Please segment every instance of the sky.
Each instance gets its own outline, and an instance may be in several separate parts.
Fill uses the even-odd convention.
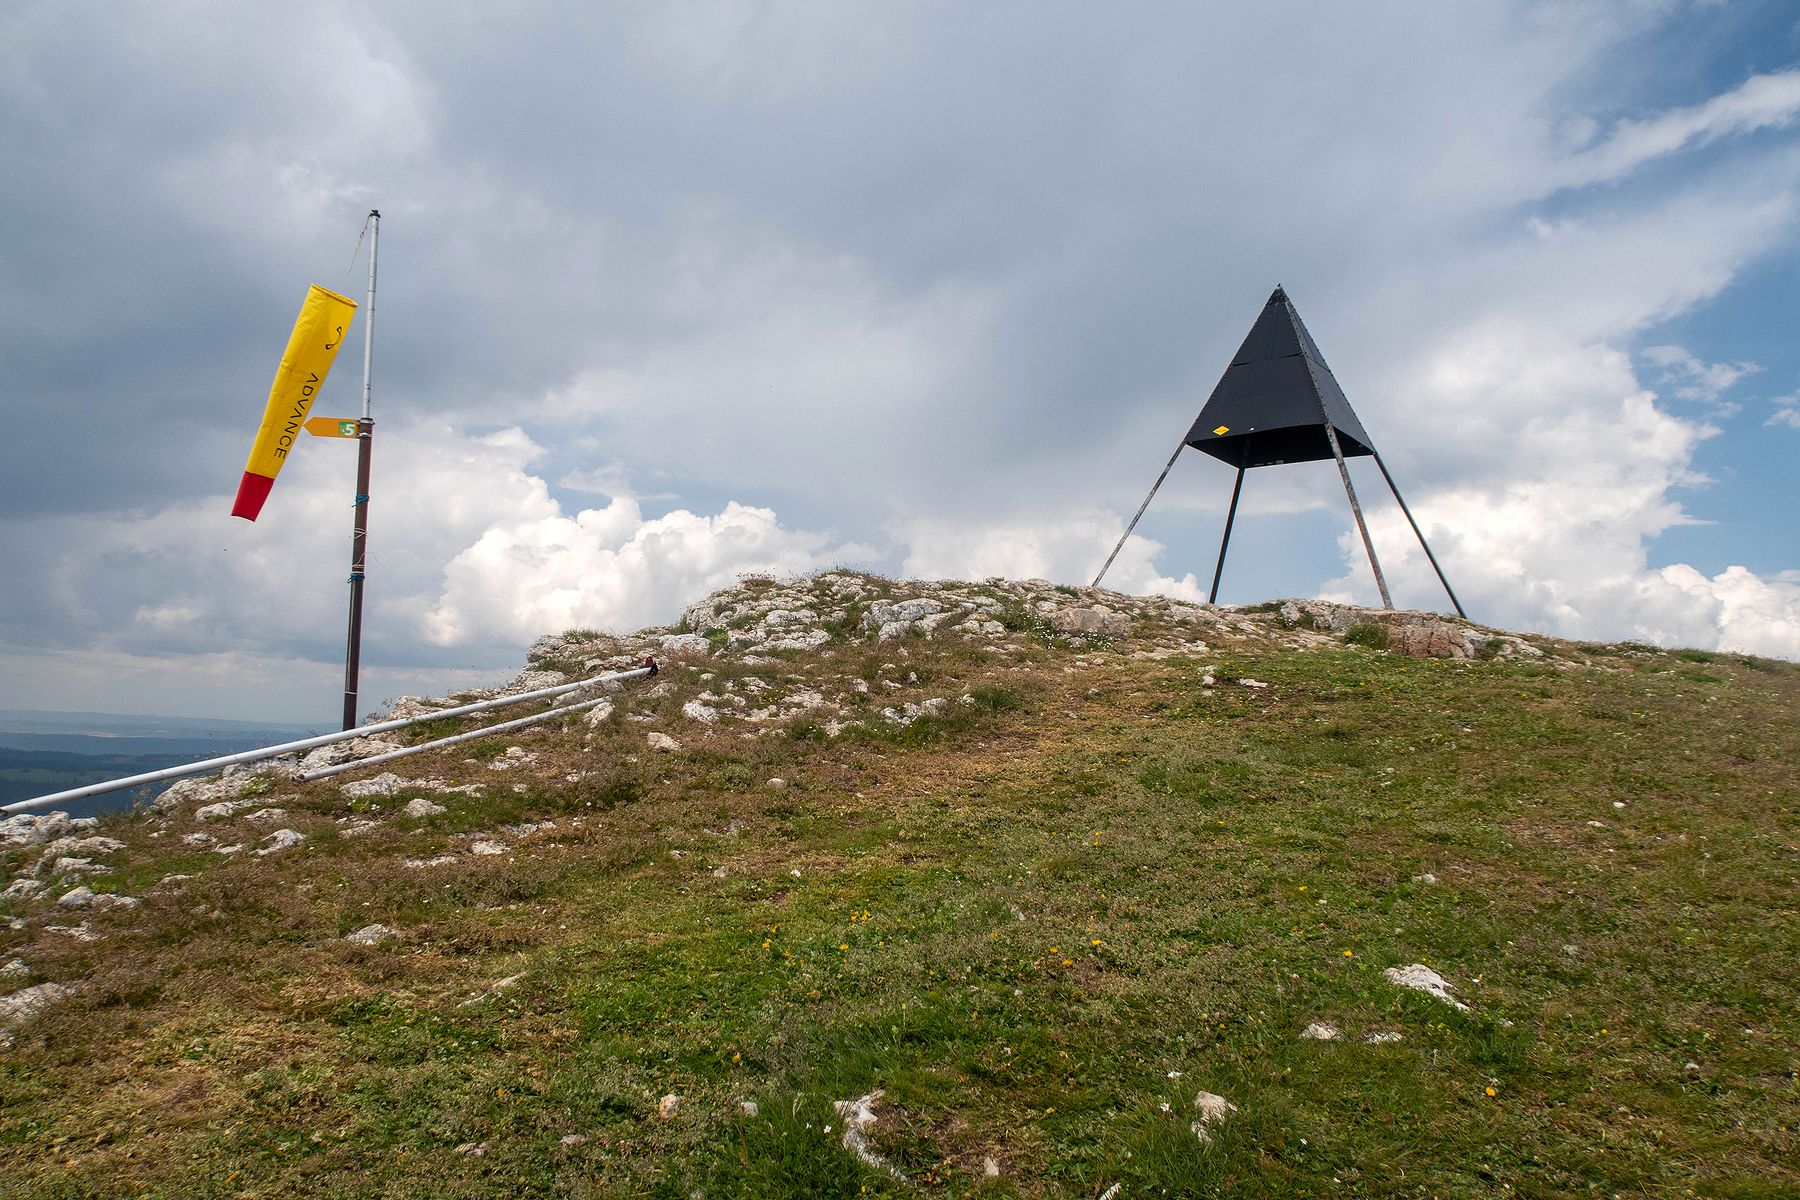
[[[1471,618],[1507,629],[1800,657],[1800,345],[1800,10],[1786,0],[1133,3],[563,4],[323,3],[14,1],[0,8],[0,419],[0,706],[332,723],[341,701],[354,448],[347,440],[303,444],[254,525],[227,515],[282,347],[309,283],[365,299],[364,214],[382,211],[371,404],[376,417],[361,707],[510,677],[533,637],[577,626],[620,631],[676,621],[685,605],[745,574],[854,567],[896,576],[1090,581],[1277,283],[1285,287],[1396,479]],[[1379,603],[1334,464],[1249,472],[1218,599],[1233,604],[1297,595]],[[1185,451],[1105,582],[1204,601],[1231,491],[1231,468]],[[1397,605],[1448,610],[1448,600],[1370,460],[1349,465]],[[312,411],[351,417],[360,401],[360,353],[345,353]]]

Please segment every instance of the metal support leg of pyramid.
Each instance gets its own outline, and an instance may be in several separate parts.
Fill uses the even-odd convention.
[[[1238,468],[1208,601],[1215,603],[1245,474],[1250,468],[1334,459],[1385,608],[1394,607],[1347,465],[1348,457],[1373,457],[1459,616],[1467,617],[1395,482],[1284,290],[1277,287],[1200,413],[1155,482],[1093,582],[1097,587],[1185,447],[1191,447]]]

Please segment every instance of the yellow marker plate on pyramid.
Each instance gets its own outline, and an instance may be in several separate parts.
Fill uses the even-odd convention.
[[[1213,430],[1215,435],[1223,435],[1229,432],[1229,427],[1222,425]]]

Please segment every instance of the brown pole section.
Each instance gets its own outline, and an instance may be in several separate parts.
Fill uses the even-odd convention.
[[[1128,539],[1142,515],[1172,468],[1177,458],[1186,444],[1184,439],[1178,445],[1142,503],[1090,586],[1097,587]]]
[[[1390,609],[1394,607],[1354,490],[1334,427],[1327,414],[1324,419],[1324,428],[1346,490],[1350,505],[1376,580],[1384,608]]]
[[[342,728],[347,731],[355,727],[358,690],[368,508],[370,482],[373,420],[366,416],[358,420],[359,450],[353,528],[351,569],[349,577],[350,593]]]
[[[1395,498],[1409,522],[1437,575],[1444,587],[1458,615],[1466,620],[1467,616],[1409,509],[1380,455],[1375,452],[1374,457]]]
[[[1246,467],[1239,465],[1230,502],[1219,554],[1212,582],[1208,601],[1208,605],[1215,604],[1225,558]]]

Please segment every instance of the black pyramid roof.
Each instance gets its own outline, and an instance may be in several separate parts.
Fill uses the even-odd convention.
[[[1277,286],[1184,440],[1187,444],[1231,465],[1244,468],[1333,458],[1325,432],[1325,417],[1328,413],[1345,457],[1374,455],[1372,443],[1284,290]]]

